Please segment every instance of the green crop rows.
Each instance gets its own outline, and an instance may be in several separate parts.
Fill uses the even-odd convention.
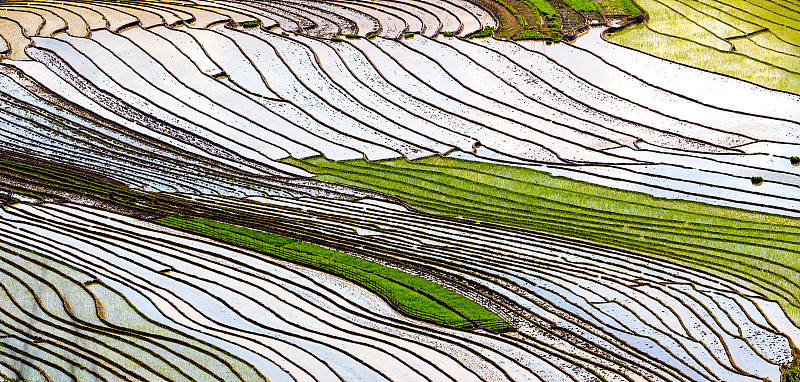
[[[314,267],[355,282],[381,295],[401,311],[411,316],[444,326],[462,329],[471,329],[479,327],[495,331],[507,331],[511,328],[499,317],[473,301],[423,278],[356,257],[316,246],[245,228],[203,219],[184,219],[173,217],[158,219],[159,223],[186,231],[197,233],[225,242],[271,255],[283,259]]]
[[[800,320],[800,250],[797,238],[800,233],[800,220],[796,219],[684,201],[660,199],[646,194],[615,189],[550,175],[544,172],[523,168],[436,157],[432,157],[411,161],[400,159],[372,162],[360,160],[335,162],[319,157],[304,160],[287,160],[317,174],[319,180],[374,190],[399,197],[422,211],[525,228],[593,242],[646,254],[716,274],[751,287],[778,301],[795,321]]]
[[[610,36],[609,41],[663,58],[707,70],[740,78],[768,87],[800,94],[800,11],[785,7],[773,1],[758,3],[741,0],[733,0],[722,2],[714,0],[639,0],[638,4],[651,16],[647,24],[620,31]],[[608,7],[625,8],[624,3]]]

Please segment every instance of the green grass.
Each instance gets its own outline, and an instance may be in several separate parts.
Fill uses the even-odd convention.
[[[533,10],[539,11],[539,14],[543,15],[549,20],[557,20],[558,16],[557,12],[550,3],[544,0],[520,0],[527,5]]]
[[[342,38],[338,37],[334,37],[336,36],[330,38],[330,41],[335,42],[341,42],[343,41]]]
[[[418,276],[339,252],[250,229],[203,219],[185,219],[173,217],[166,217],[156,221],[161,224],[186,231],[201,234],[225,242],[323,270],[357,283],[381,295],[402,312],[417,318],[444,326],[462,329],[471,329],[479,327],[499,331],[506,331],[511,328],[501,318],[466,297]]]
[[[590,0],[565,0],[566,3],[572,8],[580,12],[597,12],[598,8],[594,2]]]
[[[558,41],[558,39],[553,37],[544,35],[537,31],[533,30],[526,30],[513,37],[513,41],[529,40],[548,41]]]
[[[779,302],[795,322],[800,322],[800,231],[800,219],[714,206],[696,202],[656,198],[647,194],[611,188],[551,175],[544,172],[525,168],[437,157],[431,157],[410,161],[399,159],[371,162],[360,160],[334,162],[321,157],[302,160],[291,159],[285,160],[317,174],[318,180],[364,188],[401,198],[414,207],[425,212],[496,223],[564,236],[645,254],[712,273],[748,286]]]
[[[415,34],[414,32],[407,32],[404,34],[404,38],[407,39],[412,38],[416,35]]]
[[[361,36],[357,34],[346,34],[345,37],[349,39],[361,39]]]
[[[624,14],[637,15],[641,14],[641,10],[633,1],[629,0],[602,0],[597,2],[601,7],[606,9],[612,12],[619,12],[620,14]]]
[[[524,29],[528,24],[528,20],[521,15],[517,10],[517,9],[513,7],[507,3],[501,0],[493,0],[499,4],[511,13],[516,20],[519,28]]]
[[[261,22],[256,20],[252,20],[250,21],[246,21],[240,24],[243,28],[254,28],[260,26]]]
[[[793,347],[792,351],[793,355],[793,360],[790,364],[781,366],[781,374],[782,372],[781,382],[800,382],[800,355],[797,348]]]
[[[471,39],[474,38],[480,38],[491,37],[493,32],[493,27],[490,26],[486,26],[483,30],[473,33],[467,37]]]
[[[377,34],[374,32],[370,32],[364,37],[367,39],[373,39],[377,37]]]

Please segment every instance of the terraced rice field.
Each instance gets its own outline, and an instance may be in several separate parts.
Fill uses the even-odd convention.
[[[407,0],[319,1],[297,0],[43,1],[0,2],[0,379],[8,381],[505,381],[794,382],[800,374],[800,98],[797,94],[797,4],[790,1],[688,0]]]
[[[800,11],[796,3],[780,1],[755,2],[749,1],[698,1],[646,0],[637,2],[650,13],[650,20],[645,24],[611,34],[608,39],[617,44],[651,54],[661,58],[714,72],[745,79],[766,87],[800,94]]]

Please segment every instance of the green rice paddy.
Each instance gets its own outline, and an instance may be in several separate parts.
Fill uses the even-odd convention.
[[[204,219],[185,219],[173,217],[168,217],[156,220],[160,224],[190,232],[201,234],[208,237],[325,271],[362,285],[387,299],[391,304],[410,316],[444,326],[462,329],[484,328],[496,331],[506,331],[512,329],[502,319],[482,306],[457,293],[418,276],[356,257],[317,246],[245,228]]]
[[[612,34],[608,39],[612,42],[666,59],[699,68],[743,79],[771,88],[800,94],[800,12],[770,1],[762,4],[739,0],[720,2],[713,0],[639,0],[638,4],[650,15],[650,22]]]
[[[800,318],[800,247],[797,238],[800,233],[800,219],[714,206],[696,202],[664,199],[645,194],[606,187],[552,175],[532,169],[438,157],[431,157],[410,161],[399,159],[371,162],[360,160],[334,162],[321,157],[302,160],[286,160],[317,174],[317,180],[348,185],[380,192],[400,198],[413,207],[425,212],[513,226],[583,240],[652,256],[715,274],[754,289],[779,302],[796,323]]]

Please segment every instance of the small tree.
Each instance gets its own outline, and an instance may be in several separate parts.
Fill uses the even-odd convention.
[[[763,177],[759,176],[753,176],[751,179],[752,184],[757,185],[763,183]]]
[[[790,159],[791,164],[795,165],[800,164],[800,156],[792,156]]]

